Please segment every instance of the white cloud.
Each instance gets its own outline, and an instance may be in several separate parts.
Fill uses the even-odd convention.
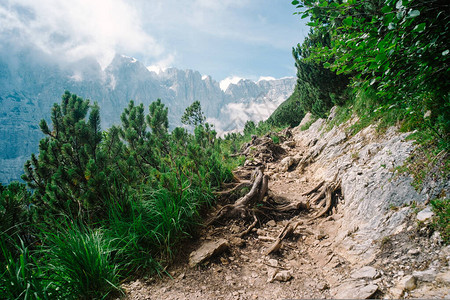
[[[226,78],[221,81],[220,82],[220,86],[221,90],[226,91],[226,90],[230,84],[237,84],[240,80],[244,79],[244,78],[236,76],[231,76]]]
[[[142,54],[157,56],[161,55],[164,49],[158,42],[143,29],[139,11],[124,0],[74,0],[70,1],[50,0],[7,0],[5,4],[0,4],[0,18],[8,22],[2,22],[0,33],[1,38],[10,37],[12,32],[16,32],[22,43],[26,41],[45,52],[65,60],[75,60],[89,56],[95,56],[103,67],[110,62],[115,53]]]
[[[261,76],[258,80],[258,82],[263,81],[267,81],[276,80],[276,78],[269,76]]]
[[[150,71],[152,71],[158,74],[168,68],[173,66],[175,59],[175,55],[173,54],[169,54],[164,58],[146,68]]]

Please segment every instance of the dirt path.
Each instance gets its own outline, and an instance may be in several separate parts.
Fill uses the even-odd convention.
[[[241,232],[247,225],[239,220],[230,221],[224,226],[210,226],[202,232],[199,240],[189,243],[180,258],[168,271],[171,275],[172,279],[167,276],[139,280],[125,285],[126,299],[269,299],[296,298],[330,298],[330,287],[338,285],[341,279],[349,270],[346,261],[331,250],[331,241],[336,233],[334,215],[311,220],[311,212],[302,212],[284,220],[274,220],[269,218],[266,223],[260,224],[242,239],[234,238],[235,234]],[[297,146],[287,150],[286,154],[275,162],[266,165],[266,173],[271,175],[269,183],[269,193],[294,201],[301,200],[302,194],[318,184],[308,180],[308,169],[301,174],[296,171],[280,173],[278,164],[283,157],[293,156],[306,150]],[[227,252],[211,260],[204,265],[193,268],[188,267],[188,254],[206,241],[219,239],[224,238],[231,241],[231,246]],[[264,254],[278,235],[289,221],[301,221],[293,236],[283,241],[281,249],[269,255]]]

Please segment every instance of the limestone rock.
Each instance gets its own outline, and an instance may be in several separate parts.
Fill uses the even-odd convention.
[[[379,287],[375,284],[367,284],[357,281],[351,281],[342,284],[338,287],[334,294],[334,298],[339,299],[370,299],[377,291]]]
[[[437,273],[435,269],[427,269],[429,270],[421,271],[415,271],[413,272],[413,276],[417,278],[417,280],[424,282],[432,282],[435,280]]]
[[[431,207],[428,207],[424,209],[417,214],[417,220],[420,221],[424,222],[425,221],[432,218],[434,215],[435,214],[431,211]]]
[[[189,263],[190,267],[194,267],[212,257],[220,254],[225,251],[229,248],[229,244],[227,240],[223,239],[219,239],[221,240],[207,242],[202,245],[198,250],[194,251],[190,254]]]
[[[406,276],[400,280],[398,287],[404,291],[404,290],[408,290],[409,291],[415,289],[417,285],[417,280],[415,276],[409,275],[407,276]]]
[[[294,158],[290,156],[283,158],[279,164],[279,169],[278,167],[279,172],[287,172],[288,170],[295,162]]]
[[[285,270],[277,272],[273,278],[273,281],[278,281],[283,282],[290,281],[288,280],[292,279],[292,275],[291,271],[287,270]]]
[[[374,279],[378,278],[381,274],[380,273],[376,268],[369,266],[364,266],[364,267],[351,273],[351,277],[355,279]]]

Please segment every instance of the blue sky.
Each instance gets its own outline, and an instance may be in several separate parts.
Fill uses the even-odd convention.
[[[89,56],[94,56],[105,67],[116,53],[135,57],[153,70],[170,67],[199,70],[203,75],[210,75],[216,80],[220,81],[226,78],[237,77],[256,79],[262,76],[280,77],[295,76],[295,71],[291,48],[303,40],[308,31],[304,21],[292,13],[296,10],[289,0],[195,0],[187,1],[165,0],[73,0],[69,1],[53,0],[0,0],[0,42],[16,43],[20,45],[31,45],[44,51],[63,61],[72,61]]]

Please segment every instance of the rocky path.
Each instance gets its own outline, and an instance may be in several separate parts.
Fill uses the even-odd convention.
[[[189,267],[187,255],[181,257],[177,264],[168,270],[172,278],[165,276],[161,278],[155,277],[136,281],[125,285],[128,299],[268,299],[299,298],[331,298],[330,287],[335,286],[348,271],[346,261],[331,250],[329,239],[333,237],[334,218],[330,217],[311,221],[311,212],[303,212],[284,220],[269,219],[266,223],[260,224],[249,234],[242,239],[234,237],[245,227],[238,219],[225,226],[209,228],[202,233],[202,238],[193,245],[187,245],[186,254],[208,241],[216,241],[222,238],[230,241],[230,246],[226,252],[203,265],[193,268]],[[272,176],[269,182],[269,193],[297,202],[302,198],[301,194],[313,188],[318,182],[310,182],[305,175],[301,176],[296,172],[281,171],[279,162],[268,164],[266,172]],[[265,255],[266,251],[273,243],[286,224],[294,221],[300,223],[292,237],[283,241],[281,249],[273,254]],[[284,157],[291,157],[305,150],[298,147],[293,147],[286,152]]]
[[[266,215],[259,218],[258,225],[242,238],[236,237],[247,228],[249,223],[239,219],[232,219],[203,229],[198,239],[187,242],[176,262],[167,271],[170,276],[144,278],[124,285],[127,299],[288,299],[313,298],[439,298],[450,297],[450,273],[449,269],[450,247],[442,247],[439,240],[431,236],[430,228],[418,222],[410,207],[400,207],[382,214],[386,224],[376,230],[391,230],[383,239],[374,239],[370,232],[360,228],[352,216],[352,203],[348,204],[338,190],[333,190],[332,207],[322,217],[314,218],[322,209],[323,201],[307,210],[302,209],[282,218],[278,215],[266,211]],[[322,152],[337,151],[332,146],[344,143],[340,148],[347,149],[353,147],[347,140],[346,135],[338,132],[333,133],[328,144],[317,141],[313,134],[319,135],[310,130],[304,140],[289,138],[282,143],[282,150],[263,141],[254,141],[243,150],[247,156],[246,169],[263,164],[265,174],[270,175],[268,197],[273,199],[280,198],[292,203],[308,203],[318,192],[303,196],[320,182],[336,182],[337,178],[330,169],[337,169],[338,165],[325,169],[324,165],[334,161],[328,154],[311,161]],[[223,243],[222,252],[193,267],[189,266],[189,255],[213,243]],[[272,248],[276,239],[289,224],[298,224],[293,234],[282,241],[280,249],[267,255],[267,251]],[[355,155],[348,154],[347,163],[343,154],[335,153],[346,167]],[[357,142],[363,154],[365,147],[373,149],[373,145]],[[400,221],[396,221],[399,216],[408,215]],[[380,145],[380,141],[374,141],[375,145]],[[362,173],[356,169],[357,176]],[[359,154],[361,160],[366,158]]]

